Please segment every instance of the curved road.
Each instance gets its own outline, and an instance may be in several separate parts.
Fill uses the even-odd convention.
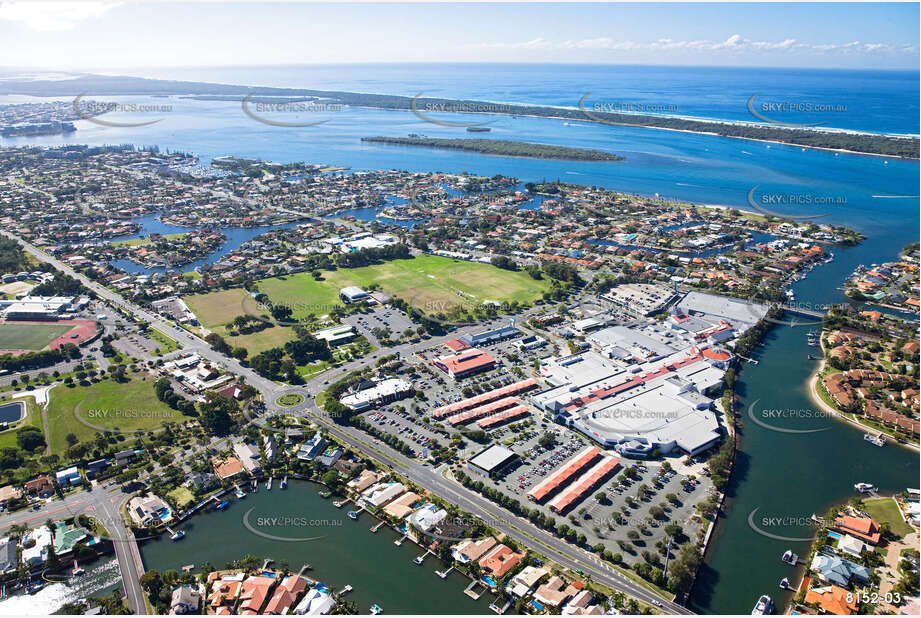
[[[344,443],[403,475],[419,485],[451,501],[471,513],[485,515],[489,525],[526,546],[531,547],[553,561],[574,570],[580,570],[597,582],[647,603],[658,605],[663,611],[673,614],[692,614],[690,610],[658,595],[602,561],[596,556],[561,539],[555,535],[537,527],[527,520],[513,515],[480,495],[465,489],[460,484],[428,466],[406,457],[360,430],[335,424],[314,404],[313,397],[325,388],[325,382],[333,382],[343,375],[369,364],[374,359],[358,359],[327,372],[300,387],[281,385],[265,378],[233,358],[225,356],[214,350],[202,339],[168,323],[157,315],[128,301],[118,294],[89,279],[62,262],[12,234],[3,232],[36,258],[81,281],[83,285],[122,310],[148,322],[152,327],[182,344],[183,348],[213,362],[220,363],[261,391],[268,413],[254,422],[261,424],[274,413],[299,414],[308,417]],[[402,344],[386,350],[388,355],[399,351],[402,357],[445,341],[452,336],[446,335],[414,344]],[[285,392],[298,392],[306,396],[305,403],[293,408],[281,408],[274,403]],[[136,613],[145,611],[142,604],[134,607]]]

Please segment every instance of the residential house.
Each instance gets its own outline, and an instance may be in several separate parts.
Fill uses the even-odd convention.
[[[301,577],[294,575],[289,575],[283,579],[265,608],[264,613],[270,615],[285,615],[290,613],[297,600],[308,587],[307,581]]]
[[[201,603],[202,593],[199,585],[184,585],[173,590],[170,603],[169,614],[174,615],[180,615],[197,613]]]
[[[845,587],[849,586],[851,582],[866,583],[870,581],[870,571],[865,567],[848,560],[837,557],[833,557],[822,554],[817,554],[810,565],[811,570],[815,573],[817,578],[823,581]]]
[[[51,479],[48,475],[43,474],[25,483],[24,486],[26,493],[31,496],[37,496],[43,498],[47,498],[54,494],[54,486]]]
[[[258,475],[262,473],[260,449],[254,445],[248,444],[242,442],[238,442],[233,445],[233,451],[247,472],[252,475]]]
[[[517,598],[522,598],[531,593],[542,578],[549,574],[549,570],[543,567],[527,566],[518,573],[511,579],[506,587],[506,591]]]
[[[834,525],[835,530],[845,534],[849,534],[865,542],[875,546],[879,543],[882,537],[879,526],[873,519],[866,517],[856,517],[844,515],[837,518]]]
[[[804,601],[808,604],[817,604],[824,613],[835,615],[851,615],[858,612],[859,606],[856,595],[844,588],[834,585],[827,586],[810,589],[805,596]]]
[[[458,543],[452,547],[451,557],[461,564],[477,561],[496,545],[497,541],[494,537],[490,536],[477,541],[473,540],[465,540]]]
[[[127,510],[129,515],[134,523],[139,526],[145,527],[169,522],[172,518],[172,514],[169,506],[164,500],[153,494],[145,496],[137,496],[128,501]]]
[[[332,598],[328,589],[319,587],[313,587],[295,608],[294,615],[328,615],[335,605],[335,601]]]
[[[251,576],[244,580],[239,598],[240,604],[238,609],[240,614],[245,615],[255,615],[260,614],[263,606],[269,598],[270,593],[276,582],[274,577],[261,576]]]
[[[496,580],[500,579],[506,575],[509,571],[519,564],[524,554],[514,552],[511,548],[503,544],[499,544],[484,555],[478,562],[479,566],[487,573],[493,575]]]

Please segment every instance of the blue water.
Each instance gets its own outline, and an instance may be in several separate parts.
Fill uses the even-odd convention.
[[[581,97],[590,92],[589,103],[647,105],[676,110],[659,112],[700,118],[757,122],[745,106],[750,97],[757,94],[754,105],[770,102],[833,106],[836,111],[780,114],[775,120],[798,123],[827,122],[825,126],[870,132],[918,134],[919,130],[919,94],[918,73],[910,71],[787,69],[752,67],[694,67],[615,65],[495,64],[486,66],[467,64],[368,64],[264,67],[234,67],[171,69],[140,69],[130,74],[168,79],[416,96],[458,98],[511,103],[529,103],[576,108]]]
[[[227,240],[216,250],[205,257],[180,267],[183,272],[190,272],[203,265],[217,262],[223,257],[236,250],[244,243],[272,229],[289,229],[295,227],[299,223],[289,223],[276,226],[264,226],[248,228],[214,228],[226,236]],[[110,241],[117,241],[148,237],[152,233],[157,233],[165,235],[187,232],[189,228],[164,223],[159,220],[159,215],[155,214],[129,220],[140,224],[141,228],[138,233],[115,238]],[[133,274],[150,274],[156,272],[165,272],[168,268],[148,268],[126,259],[112,260],[111,264]]]

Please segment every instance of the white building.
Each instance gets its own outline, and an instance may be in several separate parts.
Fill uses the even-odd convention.
[[[422,532],[427,533],[431,530],[447,516],[447,511],[434,504],[430,503],[420,508],[410,515],[408,519],[410,524]]]
[[[340,403],[356,411],[363,411],[380,405],[399,400],[413,393],[413,387],[411,383],[405,380],[396,378],[390,378],[378,382],[366,381],[359,383],[353,391],[340,399]]]
[[[79,470],[74,466],[69,468],[61,470],[56,473],[56,480],[59,485],[63,487],[66,487],[79,484],[81,481],[81,476]]]
[[[335,605],[335,601],[332,598],[328,590],[317,588],[311,588],[294,609],[294,615],[328,615]]]
[[[347,287],[340,289],[339,295],[343,301],[349,304],[365,300],[370,297],[367,292],[356,286],[347,286]]]
[[[364,491],[361,495],[361,501],[367,506],[371,508],[379,508],[405,491],[404,485],[398,482],[385,482],[379,483]]]

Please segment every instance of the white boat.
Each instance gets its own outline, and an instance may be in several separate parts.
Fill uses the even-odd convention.
[[[864,440],[878,447],[882,447],[886,445],[886,441],[883,437],[881,433],[876,435],[867,432],[864,436]]]
[[[862,482],[854,484],[854,489],[861,493],[869,493],[875,491],[876,487],[869,483]]]
[[[761,595],[758,600],[758,601],[752,610],[751,615],[769,615],[773,613],[773,603],[771,599],[768,595]]]
[[[783,553],[781,560],[786,563],[793,565],[796,565],[798,561],[798,555],[792,552],[794,551],[788,549]]]
[[[288,478],[286,475],[281,482],[280,484],[280,488],[282,489],[286,489],[287,487],[288,482]]]
[[[782,589],[788,589],[790,586],[788,578],[783,578],[780,582],[779,587]]]
[[[378,615],[382,613],[383,611],[382,607],[375,603],[371,606],[370,610],[370,614],[374,615]]]
[[[241,499],[245,498],[247,494],[241,489],[237,489],[236,493],[235,494],[236,498]]]
[[[185,532],[182,530],[178,530],[170,536],[170,540],[176,541],[180,540],[185,537]]]

